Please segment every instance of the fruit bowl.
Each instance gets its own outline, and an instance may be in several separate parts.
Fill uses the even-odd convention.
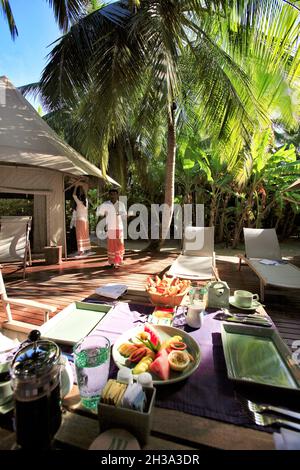
[[[154,386],[155,385],[163,385],[178,382],[184,380],[192,374],[199,366],[201,358],[201,353],[199,345],[192,336],[183,330],[168,326],[158,326],[153,327],[159,336],[161,343],[166,341],[175,336],[180,336],[182,340],[187,346],[188,353],[192,355],[194,360],[190,362],[188,366],[182,371],[177,371],[171,370],[169,378],[164,380],[154,373],[149,370],[152,376]],[[124,343],[128,343],[131,339],[136,338],[138,334],[144,330],[144,325],[142,326],[135,327],[125,332],[120,336],[118,338],[114,344],[112,350],[112,356],[115,363],[119,369],[123,367],[128,367],[128,359],[119,353],[120,346]]]

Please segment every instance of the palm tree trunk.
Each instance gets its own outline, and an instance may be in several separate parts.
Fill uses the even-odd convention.
[[[219,231],[218,238],[218,242],[223,242],[224,236],[224,229],[226,217],[226,210],[231,196],[230,193],[227,193],[224,199],[220,221]]]
[[[237,219],[237,223],[236,223],[232,245],[233,248],[236,248],[240,240],[243,228],[245,221],[249,220],[249,211],[251,210],[252,204],[252,198],[253,194],[252,191],[247,200],[244,208],[241,212],[241,213],[236,215]],[[248,226],[249,228],[249,223]]]
[[[276,219],[275,229],[277,233],[278,231],[278,229],[280,225],[282,218],[282,216],[278,217]]]
[[[244,210],[240,216],[239,222],[236,224],[233,238],[232,245],[233,248],[236,248],[240,240],[243,227],[247,212],[245,211]]]
[[[162,228],[161,245],[164,243],[167,237],[171,224],[174,209],[175,179],[176,146],[176,135],[175,112],[176,107],[175,102],[170,108],[168,118],[168,128],[167,151],[166,173],[165,182],[165,195],[162,224]]]
[[[256,221],[255,228],[261,228],[262,215],[261,206],[259,198],[258,193],[256,193],[256,202],[257,206],[256,217]]]
[[[210,215],[209,226],[211,227],[215,225],[216,216],[217,206],[217,194],[214,185],[212,185],[211,203],[210,208]]]
[[[289,218],[289,224],[288,229],[286,234],[288,238],[289,237],[293,234],[293,232],[296,216],[296,212],[292,212],[292,216],[290,217]]]

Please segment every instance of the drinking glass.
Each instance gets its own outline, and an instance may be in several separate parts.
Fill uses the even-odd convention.
[[[74,354],[77,382],[81,399],[83,406],[92,409],[97,409],[100,398],[101,392],[107,382],[109,374],[110,356],[110,341],[105,337],[99,334],[95,333],[86,337],[74,346]]]
[[[193,304],[195,296],[195,291],[197,290],[193,287],[192,287],[189,292],[189,303],[192,304]]]
[[[203,303],[204,297],[207,291],[205,287],[201,286],[203,287],[195,287],[193,290],[193,301],[190,303],[197,303],[195,304]]]

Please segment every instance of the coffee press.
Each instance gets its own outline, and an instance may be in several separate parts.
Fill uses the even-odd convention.
[[[60,349],[54,342],[40,339],[40,332],[34,329],[30,334],[27,340],[23,343],[13,359],[10,372],[15,401],[15,421],[17,444],[23,449],[49,449],[54,436],[61,424],[60,374]]]

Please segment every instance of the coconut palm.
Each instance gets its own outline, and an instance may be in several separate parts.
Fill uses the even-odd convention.
[[[102,166],[106,167],[108,160],[108,147],[123,131],[129,120],[136,116],[135,123],[141,135],[154,135],[164,118],[167,125],[167,146],[165,192],[165,202],[169,208],[163,231],[165,237],[169,227],[173,210],[176,146],[176,127],[186,100],[193,100],[197,105],[202,124],[216,140],[230,142],[236,157],[245,140],[249,139],[254,128],[259,122],[268,120],[266,111],[247,73],[253,62],[257,62],[269,72],[264,81],[265,88],[277,79],[277,89],[285,79],[291,80],[299,75],[297,42],[298,11],[281,0],[266,0],[262,3],[255,0],[142,0],[130,2],[120,1],[107,5],[79,20],[55,45],[41,79],[40,88],[45,106],[52,110],[71,107],[80,102],[81,112],[80,136],[87,155],[93,158],[101,152]],[[187,70],[191,70],[191,93],[183,94],[183,77]]]
[[[88,0],[46,0],[52,8],[54,12],[55,17],[62,31],[67,31],[70,25],[77,21],[81,15],[85,11],[85,7],[91,2]],[[10,4],[9,0],[0,0],[0,7],[8,24],[12,38],[15,38],[18,34],[18,30]]]

